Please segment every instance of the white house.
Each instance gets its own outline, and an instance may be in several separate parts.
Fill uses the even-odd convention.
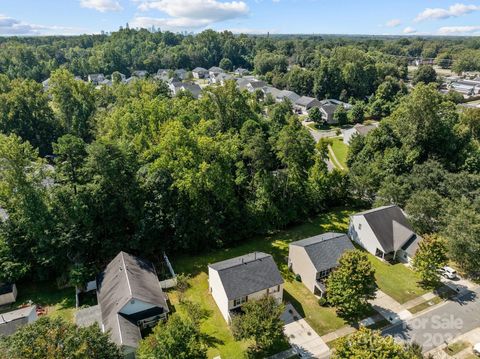
[[[294,102],[294,108],[299,112],[305,114],[307,114],[310,109],[314,107],[321,107],[321,102],[315,98],[304,96],[303,96],[299,98]]]
[[[0,283],[0,306],[11,304],[15,302],[17,297],[17,288],[15,284],[9,283],[8,284],[4,283],[4,284]]]
[[[293,103],[295,103],[300,97],[299,95],[292,91],[286,90],[282,90],[277,94],[276,99],[277,102],[281,102],[285,100],[286,99]]]
[[[222,68],[214,66],[212,66],[212,67],[208,69],[209,74],[210,78],[216,77],[218,75],[225,72]]]
[[[255,252],[249,254],[219,262],[208,266],[209,274],[209,290],[213,297],[225,320],[229,323],[231,319],[232,313],[238,312],[244,303],[248,301],[259,299],[265,296],[272,296],[279,304],[283,298],[283,279],[271,255],[260,252]]]
[[[354,246],[346,234],[329,232],[319,235],[294,242],[289,245],[289,249],[288,264],[293,273],[300,276],[302,282],[312,293],[322,296],[325,292],[325,288],[324,281],[334,269],[338,266],[341,256],[347,251],[354,250]]]
[[[0,338],[3,336],[8,336],[13,334],[20,328],[35,321],[38,317],[37,318],[36,306],[28,306],[23,308],[0,314]]]
[[[349,232],[349,237],[372,254],[382,259],[410,262],[418,248],[421,237],[415,234],[403,211],[397,205],[390,205],[377,208],[367,211],[355,214],[350,217]]]
[[[208,77],[209,71],[204,68],[200,67],[196,67],[196,68],[192,70],[192,74],[194,78],[199,79],[203,79],[207,77]]]

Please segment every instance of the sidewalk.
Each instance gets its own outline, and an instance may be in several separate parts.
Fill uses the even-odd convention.
[[[448,345],[444,344],[440,346],[431,350],[424,354],[428,355],[432,355],[436,359],[438,358],[441,359],[445,358],[446,359],[454,358],[459,359],[473,357],[472,346],[480,342],[480,327],[457,337],[448,344],[452,344],[457,342],[462,341],[469,343],[470,345],[469,347],[456,354],[452,356],[447,355],[443,349]]]
[[[319,358],[324,356],[329,353],[329,348],[322,339],[305,320],[306,319],[302,318],[291,304],[287,304],[286,309],[281,318],[285,323],[284,332],[295,353],[304,358]],[[275,359],[279,359],[288,358],[288,351],[276,355],[280,356],[274,356]]]
[[[380,290],[377,290],[376,298],[371,301],[370,302],[374,309],[382,315],[386,319],[391,323],[394,324],[401,321],[406,320],[412,317],[412,314],[407,310],[405,306],[397,302],[397,301]]]

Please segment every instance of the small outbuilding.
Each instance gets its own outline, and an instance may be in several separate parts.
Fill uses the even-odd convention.
[[[13,283],[5,283],[1,284],[0,282],[0,306],[11,304],[15,302],[17,297],[17,288],[15,284]]]

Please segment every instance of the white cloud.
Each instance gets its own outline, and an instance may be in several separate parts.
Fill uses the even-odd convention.
[[[409,27],[404,28],[403,31],[404,34],[415,34],[417,32],[414,28],[407,26]]]
[[[153,25],[159,27],[173,30],[192,29],[196,29],[216,23],[241,17],[247,15],[249,11],[247,4],[243,1],[232,1],[224,2],[216,0],[137,0],[140,11],[157,10],[169,16],[160,18],[136,16],[132,22],[132,26],[143,27],[149,27]]]
[[[392,19],[388,21],[385,24],[385,26],[390,27],[396,27],[402,24],[401,20],[397,19]]]
[[[442,27],[438,29],[438,34],[443,35],[455,35],[470,34],[480,32],[480,26],[448,26],[446,27]]]
[[[96,10],[100,12],[117,11],[119,11],[123,9],[119,2],[115,0],[80,0],[80,6],[82,7]]]
[[[415,19],[416,22],[433,19],[444,19],[452,17],[457,17],[476,11],[480,10],[480,6],[476,5],[469,5],[458,3],[446,8],[426,8],[424,11],[417,15]]]
[[[88,32],[86,30],[71,28],[71,27],[39,25],[35,24],[31,24],[0,14],[0,35],[5,36],[16,36],[14,35],[23,36],[45,35],[62,34],[76,34]]]

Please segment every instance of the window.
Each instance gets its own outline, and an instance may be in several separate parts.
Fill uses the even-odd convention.
[[[234,300],[234,307],[236,307],[246,302],[248,297],[246,296],[239,298]]]

